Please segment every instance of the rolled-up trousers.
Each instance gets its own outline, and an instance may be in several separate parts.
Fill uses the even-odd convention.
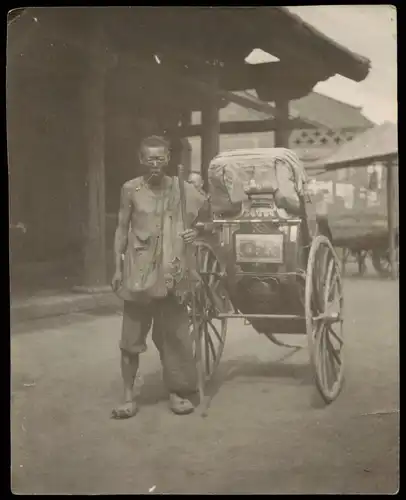
[[[130,301],[124,301],[122,332],[120,347],[122,352],[130,355],[145,352],[147,348],[146,341],[148,333],[152,324],[152,339],[159,352],[163,370],[163,377],[166,388],[171,393],[175,393],[182,397],[190,396],[196,392],[197,384],[197,373],[193,350],[193,345],[189,328],[189,320],[186,306],[179,303],[172,294],[164,298],[151,300],[147,305]]]

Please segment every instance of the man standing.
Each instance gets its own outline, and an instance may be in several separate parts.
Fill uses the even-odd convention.
[[[203,190],[203,180],[200,174],[193,172],[189,174],[188,182],[195,186],[195,187],[199,192],[204,193],[205,197],[206,195]]]
[[[145,169],[144,175],[126,182],[122,188],[117,230],[115,234],[115,272],[111,286],[124,301],[121,344],[121,368],[124,385],[124,403],[113,410],[112,416],[119,419],[132,417],[138,410],[133,394],[133,388],[139,365],[139,355],[146,350],[146,339],[149,329],[153,323],[152,338],[159,352],[163,370],[164,382],[169,393],[170,407],[175,414],[190,414],[194,408],[189,399],[196,392],[197,374],[189,328],[189,319],[185,304],[188,294],[185,254],[185,245],[193,243],[197,235],[195,228],[184,231],[181,211],[179,181],[164,174],[170,159],[168,142],[163,137],[152,136],[142,141],[139,160]],[[204,196],[189,183],[185,183],[186,210],[189,228],[201,216],[205,202]]]

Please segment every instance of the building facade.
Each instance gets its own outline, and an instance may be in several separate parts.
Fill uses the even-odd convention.
[[[192,112],[200,111],[203,117],[199,134],[202,139],[201,171],[206,176],[209,162],[219,150],[219,110],[228,102],[241,102],[261,108],[268,102],[276,102],[278,117],[271,125],[279,133],[278,144],[287,146],[283,125],[288,118],[288,102],[307,94],[318,82],[338,73],[356,81],[365,79],[369,71],[369,61],[336,44],[324,35],[308,29],[304,23],[283,8],[275,7],[261,9],[163,8],[136,7],[120,8],[70,8],[26,8],[8,24],[7,79],[7,124],[10,197],[10,234],[12,287],[20,283],[22,290],[30,290],[29,281],[41,288],[69,288],[75,283],[90,290],[107,285],[112,269],[113,234],[119,202],[120,187],[126,180],[137,175],[137,149],[141,138],[152,133],[166,133],[173,140],[173,170],[177,163],[189,161],[187,147],[182,146],[182,139],[191,135],[188,126]],[[276,54],[281,62],[251,67],[244,59],[257,45]],[[276,43],[268,34],[271,24],[283,27]],[[258,98],[254,104],[252,98],[236,95],[250,88],[256,88]],[[286,68],[289,68],[289,85],[281,85],[286,79]],[[304,75],[301,65],[308,69]],[[254,24],[255,34],[249,27]]]
[[[303,124],[300,128],[294,128],[289,135],[289,148],[295,150],[305,165],[329,155],[336,148],[342,144],[352,140],[354,136],[375,125],[363,115],[360,107],[353,106],[316,92],[312,92],[300,99],[291,101],[289,105],[291,117],[299,117]],[[260,148],[275,147],[275,132],[263,132],[232,134],[224,134],[220,136],[220,151],[243,148]],[[234,122],[249,123],[254,123],[270,119],[269,115],[239,106],[231,103],[220,111],[220,123]],[[192,168],[198,171],[200,163],[200,140],[197,136],[189,138],[192,149]],[[193,120],[196,125],[200,123],[200,114],[194,113]],[[254,91],[250,91],[251,96]]]

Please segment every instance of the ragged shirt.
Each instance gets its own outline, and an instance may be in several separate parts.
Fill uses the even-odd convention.
[[[148,300],[148,291],[143,291],[151,280],[156,281],[156,276],[164,285],[163,297],[169,292],[174,292],[182,302],[187,294],[187,272],[193,272],[187,268],[185,244],[180,234],[184,229],[180,201],[180,192],[178,178],[164,177],[161,186],[156,188],[150,186],[140,177],[127,182],[124,186],[122,193],[123,201],[128,207],[131,213],[127,245],[124,256],[123,283],[118,295],[125,300],[141,301]],[[188,227],[193,225],[206,209],[206,199],[194,186],[184,182],[185,191],[187,219]]]

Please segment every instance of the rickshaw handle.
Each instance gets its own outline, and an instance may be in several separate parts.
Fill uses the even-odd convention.
[[[204,380],[202,362],[201,341],[197,325],[196,316],[196,301],[194,284],[188,271],[188,279],[189,291],[191,296],[192,306],[192,315],[193,333],[195,340],[195,353],[197,369],[198,381],[199,403],[202,404],[204,400]],[[186,200],[184,180],[184,169],[182,165],[178,165],[178,178],[180,194],[180,201],[183,226],[184,230],[190,229],[188,224],[186,206]],[[186,258],[188,270],[193,269],[193,265],[190,245],[186,244],[185,246]]]

